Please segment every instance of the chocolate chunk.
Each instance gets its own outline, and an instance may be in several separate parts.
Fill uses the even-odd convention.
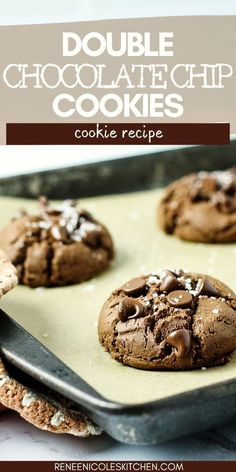
[[[181,283],[171,271],[165,270],[167,271],[162,272],[161,276],[162,282],[160,286],[160,290],[168,293],[174,290],[175,290],[185,287]]]
[[[220,296],[220,293],[217,288],[214,287],[211,283],[208,278],[204,277],[201,280],[199,287],[198,289],[197,287],[197,295],[204,295],[218,297]]]
[[[86,221],[88,221],[93,222],[94,220],[94,219],[91,214],[91,213],[86,210],[82,209],[79,213],[79,217],[80,223],[82,223]]]
[[[171,306],[176,307],[183,307],[191,305],[192,299],[193,299],[192,295],[188,292],[183,290],[175,290],[168,294],[167,299],[167,300]]]
[[[141,295],[145,293],[146,289],[146,283],[144,279],[140,278],[134,278],[121,287],[121,288],[126,295],[136,297]]]
[[[83,241],[87,244],[93,248],[99,247],[98,246],[100,242],[100,232],[97,230],[93,230],[86,233],[86,236],[83,237]]]
[[[143,304],[138,301],[132,298],[123,298],[120,302],[118,308],[119,317],[122,322],[124,322],[130,319],[138,318],[144,316],[145,312],[145,308]]]
[[[184,275],[184,271],[183,270],[179,268],[180,269],[176,269],[172,271],[173,274],[179,277],[182,277]]]
[[[175,331],[174,331],[167,336],[166,340],[168,344],[176,349],[176,356],[179,357],[183,357],[187,355],[189,353],[191,345],[191,336],[189,331],[185,329],[180,329]]]
[[[55,216],[60,216],[61,214],[61,210],[60,210],[53,208],[47,208],[46,211],[47,214],[53,217],[53,216],[57,217]]]

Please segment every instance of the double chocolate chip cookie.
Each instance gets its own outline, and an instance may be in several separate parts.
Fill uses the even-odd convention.
[[[208,276],[194,273],[185,273],[181,270],[175,271],[166,270],[158,274],[154,274],[133,279],[113,292],[102,308],[100,316],[98,329],[100,342],[113,358],[124,364],[141,369],[170,369],[174,370],[191,369],[221,365],[229,361],[231,352],[236,348],[236,296],[232,290],[218,280]]]
[[[114,254],[112,239],[106,227],[96,220],[86,211],[78,208],[74,201],[65,201],[60,208],[51,208],[45,198],[40,198],[38,211],[34,214],[29,214],[25,211],[20,211],[7,227],[0,231],[0,245],[16,267],[20,283],[33,287],[46,286],[60,286],[82,282],[95,276],[107,268]]]
[[[208,243],[228,243],[236,241],[236,168],[225,171],[203,172],[186,176],[168,186],[159,206],[159,223],[161,227],[166,233],[173,234],[185,240]]]

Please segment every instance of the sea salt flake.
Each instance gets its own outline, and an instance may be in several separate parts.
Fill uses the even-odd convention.
[[[31,392],[27,392],[24,396],[22,400],[22,406],[27,407],[29,407],[36,399],[37,398],[35,394]]]
[[[161,282],[157,276],[152,275],[150,276],[149,276],[148,280],[148,284],[152,285],[157,284],[155,285],[160,285]]]
[[[101,226],[88,221],[82,223],[79,229],[80,234],[82,237],[83,238],[87,236],[87,234],[93,231],[101,231]]]
[[[9,376],[5,375],[6,376],[0,376],[0,387],[1,387],[6,384],[6,383],[10,381],[10,380]]]
[[[219,314],[220,310],[218,309],[213,309],[212,312],[214,314]]]
[[[194,296],[196,296],[198,292],[195,290],[189,290],[190,293]]]
[[[34,289],[36,292],[37,293],[40,295],[42,294],[45,289],[44,287],[37,287]]]
[[[149,306],[150,305],[150,301],[148,300],[144,300],[144,304],[145,306]]]
[[[44,229],[49,229],[52,225],[53,224],[49,221],[43,220],[38,223],[38,227]]]
[[[223,171],[217,171],[213,173],[213,174],[217,180],[220,184],[222,186],[228,186],[232,184],[233,182],[233,176],[231,172]]]
[[[205,171],[200,171],[199,173],[198,171],[197,177],[201,179],[203,179],[207,177],[207,172]]]
[[[88,284],[83,287],[83,292],[91,292],[95,290],[95,285],[93,284]]]
[[[52,419],[51,417],[51,422],[50,422],[52,426],[60,426],[65,420],[65,418],[62,412],[58,411],[53,415]]]

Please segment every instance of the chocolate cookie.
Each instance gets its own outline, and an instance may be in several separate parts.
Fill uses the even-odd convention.
[[[80,437],[87,437],[91,435],[96,435],[101,434],[101,429],[92,423],[85,414],[81,412],[78,408],[75,410],[70,402],[64,399],[54,392],[48,390],[43,394],[23,385],[10,376],[0,358],[0,411],[6,408],[16,411],[24,419],[38,428],[51,432],[59,434],[65,433]]]
[[[16,215],[7,227],[0,231],[0,245],[8,255],[12,262],[16,266],[20,282],[31,287],[46,286],[60,286],[77,283],[90,279],[106,269],[113,257],[113,245],[111,237],[107,229],[88,212],[77,208],[76,204],[72,201],[65,201],[59,209],[51,208],[45,198],[41,198],[38,211],[32,215],[23,210]]]
[[[159,208],[159,223],[161,227],[166,233],[173,234],[185,240],[208,243],[228,243],[236,241],[236,168],[225,171],[208,172],[202,172],[186,176],[168,186],[160,203]]]
[[[229,361],[231,352],[236,348],[236,296],[232,290],[218,280],[208,276],[191,273],[185,273],[181,270],[177,271],[166,270],[158,274],[154,274],[147,276],[141,276],[132,280],[113,292],[102,308],[100,316],[98,329],[100,342],[113,358],[124,364],[141,369],[169,369],[176,370],[191,369],[221,365]]]

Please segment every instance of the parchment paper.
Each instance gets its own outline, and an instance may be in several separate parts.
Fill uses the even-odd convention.
[[[173,237],[164,235],[157,227],[156,209],[160,191],[148,191],[140,193],[118,196],[109,196],[83,200],[81,204],[108,226],[114,238],[116,249],[116,258],[111,268],[96,279],[83,284],[60,288],[42,289],[44,288],[32,289],[19,285],[1,301],[2,308],[12,316],[104,396],[113,400],[128,403],[136,403],[156,400],[186,391],[234,378],[236,374],[236,356],[225,366],[203,370],[183,372],[148,372],[126,367],[111,359],[108,353],[104,352],[98,341],[97,334],[97,322],[101,306],[112,290],[134,276],[159,269],[181,267],[188,270],[207,273],[217,277],[236,290],[236,244],[222,245],[207,245],[182,242]],[[35,202],[0,197],[1,226],[6,224],[19,207],[24,206],[29,209],[35,208]]]

